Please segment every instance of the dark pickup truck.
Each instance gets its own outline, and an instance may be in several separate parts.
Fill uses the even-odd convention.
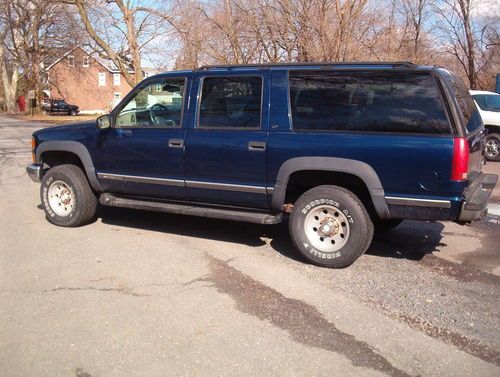
[[[368,249],[375,229],[386,230],[396,226],[404,219],[445,220],[467,223],[486,215],[488,200],[498,177],[481,172],[486,131],[467,89],[461,80],[443,68],[402,63],[372,63],[289,64],[273,65],[210,66],[191,71],[175,71],[147,78],[135,87],[110,114],[89,122],[40,130],[33,134],[33,163],[27,167],[30,178],[41,183],[41,201],[48,220],[56,225],[72,227],[87,223],[95,216],[97,204],[275,225],[288,218],[291,239],[299,252],[310,262],[327,267],[345,267],[352,263]]]
[[[64,114],[68,115],[75,116],[79,113],[79,107],[75,105],[69,104],[63,99],[51,99],[43,105],[43,109],[46,113],[55,114]]]

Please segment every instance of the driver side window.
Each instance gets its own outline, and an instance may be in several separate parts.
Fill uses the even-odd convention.
[[[120,111],[116,116],[115,127],[120,128],[130,127],[139,128],[177,128],[181,127],[182,121],[182,113],[185,82],[185,78],[170,78],[152,82],[142,89],[138,91]]]

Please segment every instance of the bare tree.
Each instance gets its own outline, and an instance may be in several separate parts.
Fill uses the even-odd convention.
[[[428,21],[428,10],[430,5],[428,0],[401,0],[401,10],[404,18],[405,32],[406,30],[405,36],[407,40],[412,46],[412,61],[421,62],[424,58],[421,53],[422,45],[422,37],[424,33],[424,29],[427,21]]]
[[[442,21],[442,25],[440,29],[445,40],[448,45],[447,51],[455,58],[462,68],[469,82],[469,86],[473,89],[477,87],[476,56],[476,42],[472,27],[471,13],[472,9],[472,0],[441,0],[435,4],[434,8],[437,14],[439,14]]]
[[[66,0],[70,3],[75,5],[82,22],[90,38],[95,44],[95,48],[102,56],[111,60],[121,72],[129,85],[134,86],[143,78],[141,57],[144,50],[147,45],[159,37],[162,23],[137,2],[133,5],[131,1],[117,0]]]
[[[16,98],[17,86],[19,78],[19,66],[6,51],[3,42],[0,45],[0,70],[7,111],[10,113],[16,113]],[[5,41],[7,32],[4,28],[0,34],[0,38]]]
[[[479,52],[477,72],[477,80],[479,88],[494,90],[496,74],[500,72],[500,15],[496,15],[493,17],[488,19],[488,21],[481,29],[479,44]]]
[[[56,0],[5,0],[2,5],[2,11],[0,15],[3,30],[2,47],[3,62],[5,66],[2,71],[4,86],[10,86],[10,90],[3,90],[11,96],[16,94],[17,82],[21,74],[27,87],[34,90],[38,105],[41,103],[43,83],[43,67],[42,63],[47,57],[52,56],[60,49],[73,45],[78,39],[77,29],[73,23],[74,18],[65,5]]]

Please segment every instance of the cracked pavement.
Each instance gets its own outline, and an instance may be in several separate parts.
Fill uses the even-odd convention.
[[[266,226],[118,209],[104,209],[95,223],[76,229],[54,227],[45,220],[39,205],[38,185],[31,182],[23,170],[30,159],[30,134],[42,125],[30,124],[0,116],[0,289],[0,376],[74,376],[78,377],[131,376],[334,376],[500,376],[500,277],[498,245],[500,226],[495,218],[467,228],[449,223],[408,222],[386,234],[378,235],[368,252],[347,270],[329,270],[302,263],[288,240],[286,225]],[[491,163],[486,169],[500,169]]]

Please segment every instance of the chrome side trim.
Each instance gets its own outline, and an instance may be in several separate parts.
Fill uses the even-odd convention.
[[[256,186],[209,182],[195,181],[188,180],[188,181],[173,179],[126,175],[107,173],[98,173],[97,176],[101,179],[113,180],[129,182],[163,185],[174,186],[182,186],[186,185],[187,187],[220,190],[228,191],[245,192],[263,194],[272,194],[273,190],[273,187]]]
[[[402,197],[397,197],[385,196],[387,204],[391,205],[414,206],[424,207],[443,208],[450,208],[451,206],[450,201],[446,200],[422,199]]]
[[[179,186],[184,186],[184,180],[170,179],[159,178],[151,177],[138,176],[124,175],[108,173],[98,173],[97,176],[101,179],[113,180],[130,182],[139,183],[154,184],[158,185]]]
[[[229,191],[245,192],[254,193],[266,194],[266,187],[258,186],[241,185],[235,184],[217,183],[197,181],[192,181],[188,180],[186,183],[186,187],[196,188],[211,189]]]

